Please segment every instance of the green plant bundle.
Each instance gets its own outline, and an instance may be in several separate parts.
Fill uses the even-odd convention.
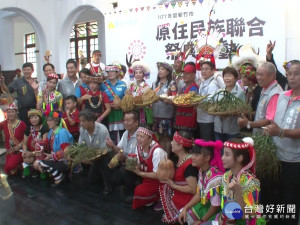
[[[281,169],[279,161],[276,153],[277,149],[275,144],[270,136],[267,135],[257,134],[256,135],[252,137],[254,141],[254,146],[256,153],[256,174],[259,179],[264,178],[269,178],[274,180],[278,180],[279,175],[281,171]]]
[[[206,112],[213,115],[239,115],[243,113],[246,114],[251,114],[252,109],[251,106],[244,101],[235,96],[226,90],[225,91],[224,89],[219,91],[205,101],[202,101],[199,105],[200,108]]]
[[[83,161],[89,161],[93,159],[102,154],[102,152],[108,150],[106,149],[98,149],[90,147],[89,147],[85,144],[79,144],[81,145],[76,144],[76,145],[69,146],[65,149],[64,153],[66,157],[71,159],[73,161],[73,165],[75,165],[82,162]]]

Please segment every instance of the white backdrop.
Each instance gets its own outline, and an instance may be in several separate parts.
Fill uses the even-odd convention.
[[[229,62],[228,57],[228,51],[232,44],[240,45],[251,44],[256,50],[260,49],[260,55],[264,56],[267,43],[271,40],[276,40],[276,47],[274,51],[275,59],[281,72],[282,70],[282,62],[285,61],[285,23],[284,5],[278,1],[274,5],[272,0],[267,0],[263,1],[259,0],[246,0],[216,1],[208,0],[201,4],[197,0],[194,5],[191,1],[185,2],[181,2],[181,8],[178,3],[173,7],[170,3],[168,6],[164,5],[129,9],[105,15],[107,63],[108,64],[116,60],[126,65],[125,58],[127,54],[134,54],[134,58],[139,58],[149,65],[151,72],[151,78],[148,82],[150,83],[156,79],[157,73],[156,62],[161,61],[173,63],[172,53],[182,46],[187,44],[191,40],[198,40],[198,46],[200,47],[206,42],[206,38],[210,11],[214,5],[214,9],[210,17],[212,29],[207,39],[207,43],[213,46],[217,45],[219,39],[223,36],[223,52],[216,61],[217,68],[223,68],[227,66]]]

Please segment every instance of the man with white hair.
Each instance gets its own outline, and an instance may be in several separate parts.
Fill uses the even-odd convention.
[[[276,80],[276,68],[271,62],[265,62],[259,66],[256,73],[256,78],[258,83],[262,90],[255,115],[254,121],[250,121],[244,114],[240,119],[239,117],[238,123],[241,128],[246,128],[248,129],[253,128],[253,134],[258,133],[256,132],[262,133],[262,128],[270,123],[268,119],[273,118],[275,113],[273,109],[277,102],[279,95],[283,90]]]

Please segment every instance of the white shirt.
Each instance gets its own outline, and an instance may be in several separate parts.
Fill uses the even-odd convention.
[[[153,153],[152,161],[153,167],[153,172],[157,172],[158,166],[160,162],[167,159],[167,153],[161,148],[156,148]],[[138,155],[138,150],[136,147],[136,152],[134,153]],[[155,143],[155,141],[152,141],[151,145],[154,145]],[[139,159],[139,157],[137,157],[138,159],[138,163],[140,162]]]

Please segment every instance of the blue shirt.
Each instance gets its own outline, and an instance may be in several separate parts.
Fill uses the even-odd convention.
[[[109,80],[104,81],[111,87],[112,91],[122,99],[124,97],[126,89],[127,89],[126,83],[123,81],[117,80],[117,82],[113,86]],[[100,90],[105,93],[106,93],[109,99],[109,101],[113,101],[114,98],[112,94],[108,88],[105,84],[104,82],[103,82],[100,87]]]
[[[75,91],[75,95],[77,98],[81,98],[82,97],[81,92],[80,86],[79,86],[77,87],[76,87]],[[89,86],[87,84],[83,83],[82,84],[81,86],[84,88],[88,88],[89,90]]]
[[[61,128],[59,132],[55,135],[53,144],[52,148],[54,153],[59,152],[57,151],[61,150],[61,144],[68,143],[73,144],[73,137],[65,128]],[[51,135],[53,131],[52,129],[51,129],[48,134],[48,137],[47,137],[50,142],[51,139]]]

